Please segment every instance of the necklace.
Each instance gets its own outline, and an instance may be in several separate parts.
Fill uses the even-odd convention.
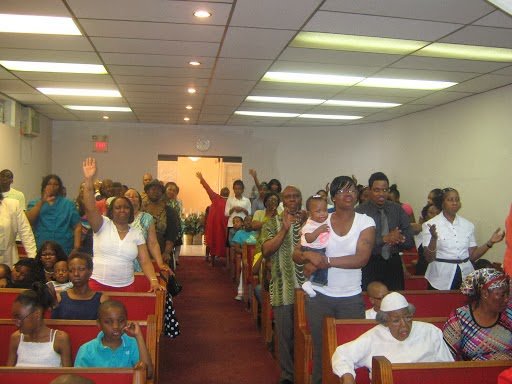
[[[47,274],[53,274],[53,271],[47,271],[44,267],[44,272]]]
[[[116,228],[119,233],[125,233],[129,232],[129,228],[125,230],[120,229],[116,227]]]

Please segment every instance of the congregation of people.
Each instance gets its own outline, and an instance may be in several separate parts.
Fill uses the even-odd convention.
[[[263,299],[262,292],[268,292],[272,313],[281,384],[294,383],[294,307],[297,288],[304,290],[307,319],[313,346],[311,383],[322,383],[322,360],[331,358],[332,370],[345,383],[355,383],[355,368],[364,367],[371,371],[372,356],[386,356],[392,363],[451,362],[458,360],[510,360],[512,356],[512,305],[509,300],[510,288],[506,259],[505,270],[481,258],[506,236],[499,227],[483,242],[477,242],[474,224],[458,214],[462,206],[459,191],[449,188],[431,190],[417,220],[410,204],[401,202],[398,187],[382,172],[371,173],[367,186],[360,185],[354,176],[338,176],[312,196],[303,198],[300,188],[290,185],[283,187],[279,180],[259,181],[256,170],[250,169],[256,193],[248,199],[242,179],[232,183],[233,196],[227,187],[215,192],[199,171],[196,175],[211,202],[205,217],[206,260],[212,263],[222,260],[235,266],[235,300],[243,302],[245,294],[243,249],[245,245],[254,245],[255,251],[250,272],[257,283],[254,288],[256,303],[261,309]],[[153,366],[138,323],[129,321],[127,311],[123,304],[108,297],[108,291],[134,292],[134,272],[142,272],[146,277],[151,291],[162,290],[156,273],[172,274],[178,265],[182,236],[183,205],[178,198],[179,188],[175,181],[165,184],[148,174],[143,176],[143,193],[108,179],[98,180],[98,166],[94,158],[86,158],[82,165],[83,180],[76,201],[68,200],[62,180],[56,175],[44,176],[41,187],[41,196],[25,205],[24,194],[12,188],[14,176],[8,169],[0,173],[0,288],[26,288],[13,303],[12,314],[17,330],[11,335],[7,366],[62,366],[99,367],[106,363],[133,368],[140,360],[146,364],[148,377],[153,376]],[[458,290],[469,299],[466,305],[452,310],[442,330],[426,322],[414,320],[416,306],[406,298],[405,281],[412,275],[402,255],[412,248],[418,253],[413,273],[425,277],[430,290]],[[375,319],[375,326],[351,342],[338,346],[333,356],[324,357],[323,330],[325,317],[340,319]],[[55,319],[97,320],[101,330],[96,338],[81,346],[74,363],[71,358],[69,334],[45,326],[45,314],[48,310]],[[27,257],[18,256],[17,244],[23,244]],[[372,307],[365,305],[365,294]]]

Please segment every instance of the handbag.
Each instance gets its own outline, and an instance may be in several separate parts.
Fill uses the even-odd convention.
[[[171,276],[169,276],[167,281],[167,285],[166,287],[168,292],[174,297],[178,295],[182,290],[183,288],[178,281],[175,274]]]

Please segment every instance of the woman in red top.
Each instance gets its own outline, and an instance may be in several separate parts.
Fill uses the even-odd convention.
[[[200,171],[195,174],[199,179],[201,184],[207,193],[212,203],[210,207],[205,225],[205,238],[212,257],[212,265],[216,257],[225,257],[227,219],[229,218],[224,214],[226,201],[229,195],[229,189],[225,187],[221,189],[220,194],[215,193],[204,179]]]

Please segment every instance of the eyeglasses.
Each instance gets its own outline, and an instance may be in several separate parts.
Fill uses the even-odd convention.
[[[33,310],[23,317],[21,318],[13,318],[13,321],[16,325],[21,327],[21,326],[26,318],[33,314],[38,309],[35,309]]]
[[[52,251],[48,252],[43,252],[42,251],[41,256],[56,256],[56,253]]]
[[[343,188],[336,191],[336,194],[352,194],[357,192],[357,189],[353,187],[349,187],[351,188]]]

